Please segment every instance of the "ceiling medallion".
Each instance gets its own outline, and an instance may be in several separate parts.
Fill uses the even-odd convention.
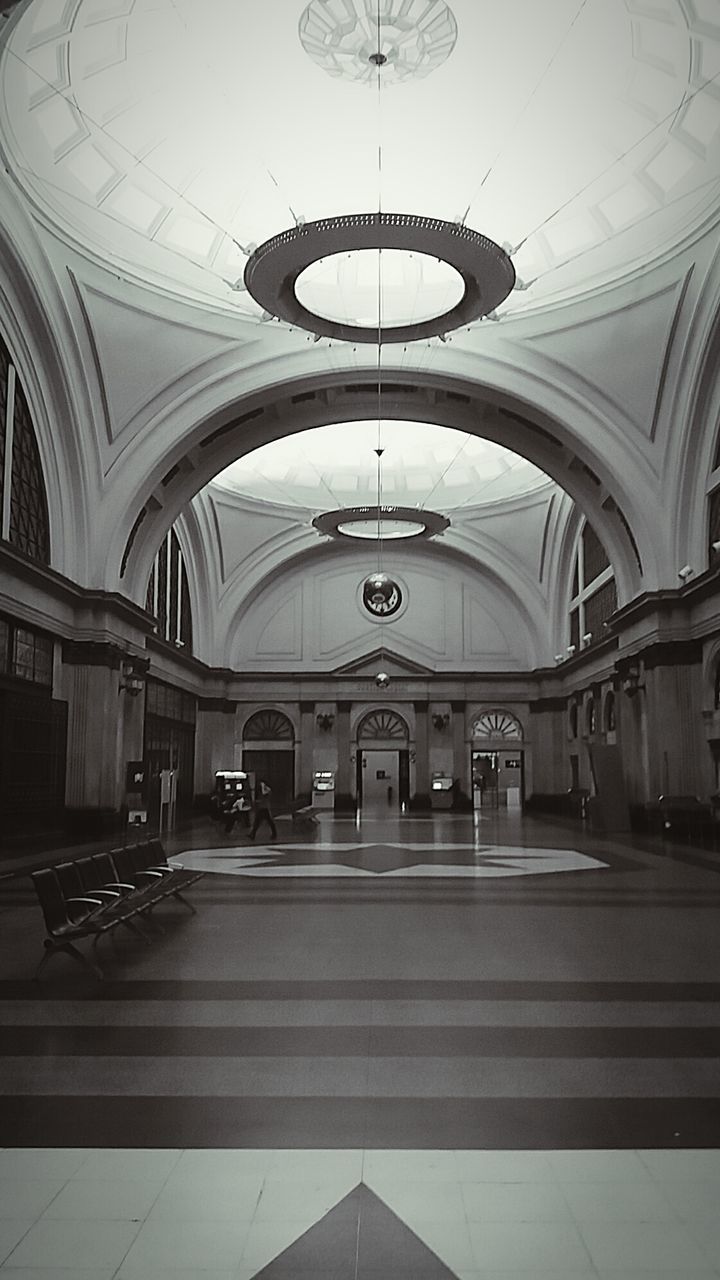
[[[411,77],[424,78],[445,62],[454,49],[457,38],[457,24],[450,7],[441,0],[385,0],[379,13],[377,0],[311,0],[301,15],[299,23],[299,39],[307,55],[329,75],[354,82],[374,84],[380,67],[384,84],[401,83]]]
[[[332,217],[298,225],[274,236],[256,248],[245,266],[244,283],[249,293],[263,310],[295,327],[316,335],[355,343],[406,342],[443,335],[493,312],[509,295],[517,281],[513,264],[505,250],[487,237],[463,225],[420,215],[373,212]],[[321,315],[304,306],[297,296],[296,283],[301,273],[324,257],[370,249],[389,249],[429,255],[449,265],[461,276],[464,288],[459,301],[449,309],[418,322],[392,325],[344,323]]]
[[[344,508],[324,513],[314,518],[312,523],[319,533],[325,534],[337,539],[352,540],[363,539],[372,540],[425,539],[438,535],[450,526],[450,520],[442,514],[418,508],[383,505]]]
[[[403,602],[402,592],[398,583],[383,572],[379,571],[369,575],[363,582],[362,594],[363,604],[366,610],[374,617],[391,617],[398,612]]]

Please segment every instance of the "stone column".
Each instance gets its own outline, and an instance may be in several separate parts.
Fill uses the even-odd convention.
[[[453,763],[453,775],[455,783],[454,807],[465,810],[472,807],[469,751],[465,735],[466,709],[466,701],[451,701],[452,721]]]
[[[335,722],[337,745],[337,766],[334,807],[336,812],[343,813],[353,813],[355,809],[355,801],[352,794],[351,779],[350,701],[338,700],[336,704],[336,715]]]
[[[428,720],[428,700],[414,701],[415,719],[415,749],[416,753],[415,768],[415,795],[411,797],[410,806],[413,811],[430,812],[429,757]]]
[[[196,729],[195,775],[194,790],[197,795],[208,795],[213,791],[215,771],[234,768],[234,737],[236,702],[222,697],[208,697],[198,699],[198,712]]]
[[[94,838],[116,829],[125,797],[125,761],[142,757],[144,709],[144,675],[148,660],[133,657],[111,642],[65,642],[62,649],[63,681],[68,701],[66,804],[70,828],[80,838]]]
[[[300,701],[299,705],[300,715],[300,740],[296,750],[296,794],[308,802],[312,802],[312,778],[314,766],[315,706],[315,701]]]

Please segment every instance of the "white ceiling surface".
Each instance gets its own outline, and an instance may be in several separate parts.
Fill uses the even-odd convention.
[[[717,199],[720,188],[720,3],[709,0],[452,0],[459,40],[446,62],[426,77],[379,89],[332,78],[306,55],[297,36],[302,0],[35,0],[11,24],[1,70],[0,142],[18,181],[63,232],[99,255],[179,294],[203,298],[259,320],[261,314],[246,292],[231,287],[242,275],[249,247],[305,219],[382,208],[456,219],[512,248],[520,284],[500,310],[506,316],[554,298],[570,297],[631,268],[680,239]],[[418,310],[428,303],[414,280]],[[378,143],[382,148],[382,180],[378,174]]]
[[[316,512],[347,506],[376,504],[378,495],[377,446],[383,448],[380,477],[383,503],[423,507],[449,514],[525,495],[553,482],[530,462],[502,446],[473,435],[427,423],[395,421],[364,421],[318,427],[272,442],[233,463],[215,478],[214,484],[245,497]]]

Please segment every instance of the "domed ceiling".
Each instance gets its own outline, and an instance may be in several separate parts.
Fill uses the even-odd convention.
[[[428,423],[389,421],[363,421],[310,429],[265,445],[232,464],[217,476],[213,483],[248,498],[315,511],[377,503],[377,446],[383,447],[381,480],[383,501],[391,504],[427,507],[446,513],[529,494],[553,482],[533,464],[502,446],[466,433]]]
[[[260,321],[264,315],[244,287],[243,271],[255,245],[304,221],[381,209],[460,222],[509,248],[519,282],[500,310],[507,315],[556,297],[570,297],[675,242],[718,201],[720,188],[720,5],[711,0],[430,0],[159,0],[36,0],[18,7],[6,26],[1,65],[0,145],[14,178],[44,215],[85,250],[181,294],[204,298]],[[303,284],[316,311],[362,320],[368,313],[367,264],[352,261],[320,266]],[[421,260],[395,262],[387,282],[387,301],[398,315],[425,315],[452,296],[458,281]],[[374,13],[386,15],[379,40],[371,32]],[[370,62],[375,44],[384,65]]]

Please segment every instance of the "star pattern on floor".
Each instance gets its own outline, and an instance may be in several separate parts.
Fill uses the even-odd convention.
[[[379,1277],[422,1276],[424,1280],[457,1280],[457,1273],[450,1270],[432,1250],[364,1183],[360,1183],[314,1225],[269,1263],[256,1273],[252,1280],[308,1280],[321,1275],[337,1280],[375,1280]]]
[[[607,863],[573,849],[495,845],[457,842],[441,843],[406,842],[316,842],[304,844],[292,843],[260,846],[256,848],[236,847],[193,850],[182,856],[183,865],[191,869],[230,875],[278,878],[319,877],[387,877],[492,879],[606,869]]]

